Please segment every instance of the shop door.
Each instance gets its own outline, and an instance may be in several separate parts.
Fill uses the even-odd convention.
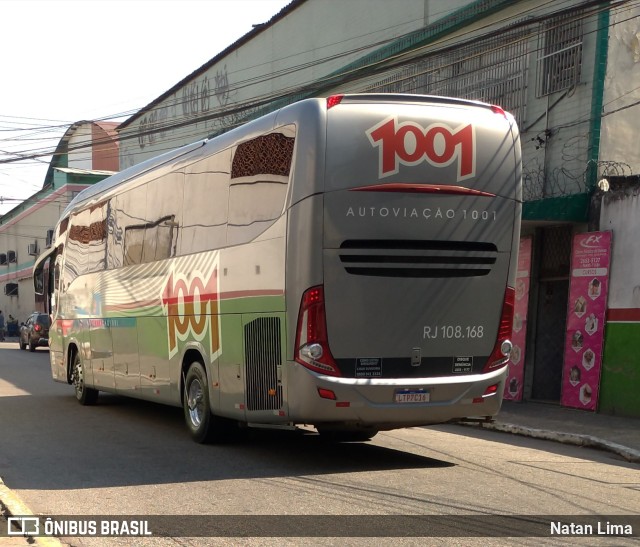
[[[540,238],[540,262],[538,282],[538,299],[537,303],[535,349],[531,398],[535,400],[554,402],[560,402],[568,298],[569,288],[572,227],[568,225],[541,229],[538,234]]]

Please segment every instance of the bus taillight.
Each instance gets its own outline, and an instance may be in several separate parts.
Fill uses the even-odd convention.
[[[302,296],[297,326],[295,360],[302,365],[316,372],[332,376],[340,376],[341,374],[332,356],[328,345],[324,299],[324,291],[322,286],[318,286],[308,289]]]
[[[488,372],[492,370],[505,365],[509,359],[512,347],[511,341],[515,299],[515,291],[512,287],[507,287],[504,300],[497,339],[493,350],[484,367],[484,372]]]
[[[344,97],[344,94],[338,94],[327,97],[326,102],[327,106],[327,110],[339,104],[340,104]]]
[[[500,115],[506,118],[506,113],[502,107],[495,105],[491,105],[491,110],[495,113]]]

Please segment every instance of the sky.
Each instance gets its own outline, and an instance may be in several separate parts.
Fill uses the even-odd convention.
[[[42,188],[51,156],[6,163],[8,159],[42,150],[53,150],[71,123],[83,120],[105,119],[123,121],[156,98],[251,30],[253,25],[266,22],[288,4],[290,0],[0,0],[0,186],[0,215],[5,213]]]

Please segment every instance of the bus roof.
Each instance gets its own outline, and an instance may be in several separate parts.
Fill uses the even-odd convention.
[[[108,190],[128,180],[184,155],[205,145],[207,141],[206,139],[179,148],[149,159],[106,178],[99,182],[81,191],[69,204],[65,209],[60,218],[67,216],[77,205],[103,193]]]

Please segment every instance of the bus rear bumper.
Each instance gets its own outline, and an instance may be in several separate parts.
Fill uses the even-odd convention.
[[[405,427],[440,424],[472,417],[493,417],[500,411],[507,371],[506,366],[489,373],[452,377],[402,379],[344,378],[319,375],[297,366],[289,388],[289,393],[297,394],[289,400],[289,419],[294,423],[342,425],[346,427],[364,427],[384,430]]]

